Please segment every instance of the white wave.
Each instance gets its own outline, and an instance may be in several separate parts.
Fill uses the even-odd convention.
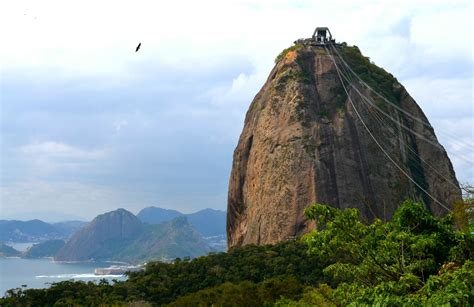
[[[48,275],[39,275],[34,277],[37,278],[46,278],[59,279],[57,278],[66,279],[88,279],[95,278],[93,279],[111,278],[116,278],[125,276],[121,274],[115,275],[95,275],[94,273],[90,273],[78,274],[72,273],[74,274],[68,274]]]

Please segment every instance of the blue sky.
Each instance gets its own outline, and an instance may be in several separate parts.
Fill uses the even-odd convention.
[[[134,212],[151,205],[191,212],[207,207],[225,210],[232,154],[237,142],[248,106],[271,70],[275,56],[299,37],[310,37],[315,26],[328,26],[336,39],[356,45],[377,64],[396,76],[424,110],[451,158],[460,182],[474,182],[473,167],[466,160],[473,160],[473,153],[440,134],[448,131],[467,143],[473,143],[473,7],[470,1],[242,1],[76,1],[11,1],[0,4],[1,47],[1,180],[0,184],[1,218],[41,218],[47,220],[74,218],[90,219],[100,213],[122,207]],[[134,53],[137,43],[142,42],[142,50]]]

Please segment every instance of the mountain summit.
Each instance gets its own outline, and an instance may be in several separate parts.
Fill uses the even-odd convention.
[[[370,221],[375,218],[388,219],[400,203],[408,198],[423,201],[432,214],[441,215],[449,212],[453,203],[460,199],[460,190],[450,161],[422,110],[395,77],[370,62],[357,47],[338,44],[331,38],[297,40],[295,45],[283,51],[276,59],[276,64],[262,88],[252,102],[246,115],[244,127],[234,154],[228,196],[227,234],[229,247],[250,244],[274,243],[306,232],[313,228],[304,217],[304,208],[316,202],[340,208],[357,207],[365,220]]]
[[[111,260],[135,263],[151,260],[173,259],[177,257],[195,257],[207,254],[211,249],[200,234],[188,220],[185,216],[179,216],[166,222],[155,225],[145,224],[129,211],[122,209],[118,209],[100,215],[73,236],[58,252],[55,257],[55,261],[88,261],[93,260],[98,261]]]
[[[116,252],[116,250],[122,248],[132,240],[142,233],[144,226],[138,218],[130,212],[124,209],[118,209],[98,216],[91,222],[75,234],[58,253],[54,259],[58,261],[86,261],[92,259],[96,259],[112,257]]]

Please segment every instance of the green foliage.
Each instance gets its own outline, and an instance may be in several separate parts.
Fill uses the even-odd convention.
[[[318,113],[318,117],[319,116],[322,118],[328,119],[329,117],[329,113],[327,109],[322,107]]]
[[[396,93],[393,90],[393,85],[398,82],[394,76],[372,63],[368,57],[364,57],[357,46],[353,46],[351,47],[346,45],[340,49],[340,53],[343,58],[356,73],[363,80],[376,91],[382,94],[386,98],[397,104],[398,100],[399,100]]]
[[[313,306],[332,307],[337,305],[335,303],[330,297],[333,291],[327,284],[321,284],[314,288],[308,287],[306,288],[298,301],[285,298],[278,300],[275,304],[275,306],[282,306],[300,307]]]
[[[463,196],[461,200],[455,203],[453,209],[453,215],[455,223],[456,228],[462,231],[465,231],[470,233],[474,233],[474,186],[467,184],[461,184],[461,188],[463,192]]]
[[[283,88],[288,82],[288,81],[293,80],[307,85],[313,83],[314,79],[312,75],[306,71],[303,67],[299,66],[298,67],[282,69],[278,75],[276,85],[275,83],[275,88],[279,90]]]
[[[400,206],[390,222],[375,221],[369,225],[362,222],[358,209],[347,209],[341,210],[322,205],[313,205],[306,210],[307,217],[316,221],[316,229],[299,240],[264,246],[248,246],[194,259],[178,259],[173,263],[150,262],[144,271],[130,273],[128,280],[110,284],[104,280],[97,284],[71,281],[55,283],[48,289],[11,289],[0,302],[0,306],[73,305],[128,304],[138,306],[152,305],[189,306],[309,306],[368,306],[474,306],[474,237],[471,233],[455,231],[452,217],[438,218],[429,214],[422,204],[408,201]]]
[[[240,248],[234,248],[225,253],[212,254],[191,260],[178,258],[174,263],[149,262],[144,271],[131,273],[127,281],[121,281],[111,285],[96,286],[92,283],[74,282],[61,282],[53,284],[49,289],[34,289],[22,290],[16,294],[7,294],[7,298],[0,299],[0,305],[22,305],[35,301],[42,302],[37,305],[52,305],[61,300],[67,300],[85,305],[90,304],[95,305],[99,303],[147,301],[158,305],[170,303],[179,298],[201,290],[220,286],[225,283],[232,283],[220,289],[236,287],[242,289],[245,285],[239,284],[248,281],[261,291],[264,289],[271,290],[273,286],[280,287],[278,280],[296,280],[297,284],[304,286],[312,285],[324,280],[320,280],[324,263],[315,256],[308,255],[306,245],[298,241],[287,241],[275,245],[257,246],[251,245]],[[214,293],[219,290],[210,290],[199,294]],[[276,293],[275,300],[281,298]]]
[[[277,63],[286,56],[289,52],[300,49],[303,46],[299,44],[296,44],[292,46],[285,49],[275,58],[274,62]]]
[[[162,223],[157,225],[144,225],[144,230],[137,238],[123,246],[107,249],[113,251],[113,255],[109,255],[108,259],[112,259],[120,261],[125,261],[135,263],[146,261],[153,259],[157,259],[181,257],[188,255],[194,257],[205,254],[210,250],[202,237],[188,221],[186,218],[178,217],[171,221]]]
[[[288,73],[288,77],[289,79],[293,79],[301,82],[305,84],[311,84],[313,81],[312,76],[307,72],[303,70],[290,70]]]
[[[265,280],[257,284],[249,281],[245,281],[237,284],[227,282],[215,287],[202,290],[179,298],[168,306],[259,306],[268,305],[283,297],[289,300],[299,299],[302,291],[302,286],[294,276],[287,276],[282,278],[276,277]]]
[[[471,280],[473,273],[467,273],[472,266],[472,262],[466,261],[474,256],[473,235],[456,232],[452,226],[452,217],[438,218],[428,213],[422,204],[407,201],[400,206],[394,215],[392,221],[386,223],[376,220],[369,226],[361,222],[358,210],[354,209],[340,210],[322,205],[314,205],[306,210],[307,217],[315,220],[318,228],[304,237],[308,245],[310,253],[322,258],[338,259],[323,270],[334,289],[330,293],[329,298],[338,305],[388,305],[419,304],[430,302],[434,304],[466,304],[474,299],[472,284]],[[453,270],[439,271],[445,266]],[[458,287],[459,291],[453,291]]]

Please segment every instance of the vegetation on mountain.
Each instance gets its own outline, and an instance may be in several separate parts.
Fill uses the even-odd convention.
[[[21,255],[21,252],[17,250],[12,247],[7,245],[3,242],[0,242],[0,257],[17,257]]]
[[[0,241],[23,242],[31,242],[39,240],[50,239],[54,239],[59,238],[63,236],[54,226],[45,222],[36,219],[36,220],[25,221],[11,220],[0,220]]]
[[[226,231],[226,213],[225,211],[210,209],[209,208],[190,214],[185,214],[191,224],[205,237],[212,236],[225,235]]]
[[[139,263],[151,260],[164,260],[187,256],[194,257],[206,254],[211,250],[202,237],[188,221],[185,216],[180,216],[170,221],[155,225],[145,224],[129,211],[123,209],[119,209],[98,216],[89,224],[76,233],[56,255],[54,260],[61,261],[86,261],[90,260],[101,261],[107,260],[126,261],[132,263]]]
[[[71,236],[83,227],[88,224],[88,222],[75,220],[70,220],[72,221],[67,221],[52,223],[56,230],[62,234],[67,238],[71,237]]]
[[[137,217],[130,212],[124,209],[118,209],[113,211],[102,214],[98,216],[74,235],[71,238],[55,257],[55,261],[75,261],[102,260],[107,260],[114,256],[115,254],[142,233],[144,225]]]
[[[137,216],[142,222],[150,224],[157,224],[169,221],[177,217],[182,215],[182,213],[178,211],[169,209],[165,209],[157,207],[146,207],[138,212]]]
[[[88,222],[80,221],[67,221],[55,223],[47,223],[38,219],[34,220],[25,221],[11,220],[0,220],[0,240],[3,241],[23,243],[30,242],[39,242],[47,240],[56,239],[66,240],[67,239]]]
[[[189,222],[185,216],[180,216],[170,221],[156,225],[145,225],[141,234],[131,241],[124,247],[115,251],[115,254],[109,258],[110,260],[125,261],[132,263],[138,263],[151,260],[173,259],[176,257],[195,257],[205,255],[210,251],[210,247],[206,243],[202,237],[193,226]]]
[[[35,258],[50,257],[54,257],[58,252],[65,244],[66,243],[62,240],[48,240],[43,242],[32,245],[31,247],[24,252],[23,257],[26,258]]]
[[[282,277],[273,277],[258,283],[247,281],[240,282],[236,284],[234,283],[226,282],[215,287],[204,289],[191,294],[180,297],[175,301],[166,306],[200,306],[204,304],[208,306],[265,306],[278,300],[282,297],[289,298],[299,298],[304,287],[294,276],[284,276]]]
[[[303,306],[314,305],[322,306],[361,305],[446,305],[469,306],[474,304],[474,237],[468,232],[454,230],[452,215],[441,218],[433,216],[425,210],[423,205],[406,201],[396,212],[392,221],[384,222],[377,220],[370,224],[364,224],[357,209],[341,210],[321,205],[315,205],[306,210],[308,217],[317,221],[317,229],[298,240],[291,240],[273,245],[258,246],[250,245],[231,249],[226,253],[219,253],[193,259],[176,259],[175,263],[149,262],[144,271],[130,273],[128,280],[109,284],[104,280],[98,284],[72,281],[54,283],[49,289],[11,289],[0,302],[1,306],[66,304],[94,305],[133,302],[145,305],[221,305],[225,303],[236,306],[247,305]]]
[[[341,56],[362,80],[379,93],[380,93],[386,98],[397,104],[399,103],[399,99],[394,91],[394,84],[398,84],[398,80],[393,75],[371,62],[369,57],[365,57],[357,46],[349,46],[346,43],[339,51]]]
[[[158,224],[170,221],[175,218],[181,216],[185,216],[201,235],[205,237],[214,236],[225,235],[226,231],[226,212],[212,209],[205,209],[195,212],[196,213],[184,214],[175,210],[166,209],[155,207],[148,207],[141,210],[136,216],[143,222],[149,224]]]
[[[296,44],[287,48],[286,48],[278,54],[274,61],[276,63],[277,63],[286,56],[289,52],[297,50],[303,47],[301,44]]]
[[[466,183],[461,185],[463,192],[463,200],[455,203],[453,207],[453,215],[456,228],[460,230],[467,231],[474,233],[474,186]]]

